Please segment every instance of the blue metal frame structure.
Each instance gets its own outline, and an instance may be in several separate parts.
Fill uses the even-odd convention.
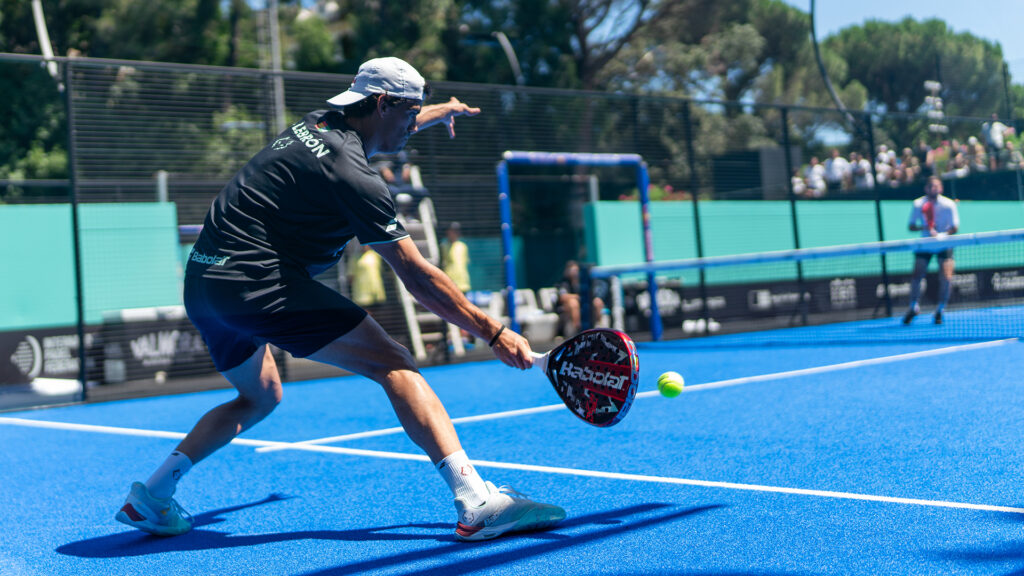
[[[499,186],[499,202],[507,297],[510,328],[518,332],[520,328],[516,320],[514,292],[517,286],[513,253],[513,228],[511,218],[511,198],[509,180],[509,165],[562,166],[610,166],[635,167],[641,210],[645,262],[654,263],[653,245],[651,231],[648,187],[649,177],[646,164],[639,154],[565,153],[526,151],[506,151],[496,169]],[[659,339],[662,332],[661,321],[657,306],[657,288],[654,272],[648,272],[648,284],[651,296],[651,331],[654,338]],[[586,267],[582,267],[581,274],[587,274]]]

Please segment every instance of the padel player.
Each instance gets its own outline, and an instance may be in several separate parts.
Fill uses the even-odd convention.
[[[453,97],[446,103],[422,106],[429,89],[421,75],[409,64],[397,58],[377,58],[362,64],[350,88],[327,101],[334,109],[314,111],[292,125],[254,156],[216,197],[188,261],[183,298],[189,316],[202,334],[217,368],[237,390],[238,397],[207,412],[147,482],[134,482],[116,520],[156,535],[178,535],[191,529],[191,519],[172,497],[179,479],[193,466],[269,415],[283,398],[281,380],[268,342],[293,354],[361,374],[382,386],[408,436],[425,451],[453,492],[458,518],[454,535],[460,540],[484,540],[504,533],[547,528],[566,517],[561,507],[538,503],[482,480],[466,456],[445,408],[419,372],[411,355],[356,304],[312,278],[338,260],[346,243],[354,237],[378,251],[417,300],[444,319],[489,342],[496,356],[509,366],[527,370],[532,364],[530,344],[473,306],[449,278],[423,258],[401,224],[387,186],[367,162],[374,154],[399,152],[413,132],[443,122],[454,138],[454,117],[480,113]]]
[[[922,237],[944,237],[956,233],[959,227],[959,216],[956,202],[943,195],[943,185],[940,177],[932,175],[928,178],[925,185],[925,195],[914,200],[909,221],[909,231],[921,231]],[[920,311],[919,301],[921,293],[921,284],[927,272],[928,266],[933,257],[937,258],[939,265],[938,279],[939,283],[938,303],[934,315],[934,324],[943,323],[943,311],[949,299],[954,268],[953,249],[938,247],[934,249],[923,247],[915,252],[915,264],[911,282],[910,305],[903,319],[903,324],[909,324]]]

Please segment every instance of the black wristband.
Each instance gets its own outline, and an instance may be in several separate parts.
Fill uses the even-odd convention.
[[[505,325],[502,325],[492,338],[489,343],[489,347],[493,347],[494,345],[497,341],[499,337],[505,329]]]

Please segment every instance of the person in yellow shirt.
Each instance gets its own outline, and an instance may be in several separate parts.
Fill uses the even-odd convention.
[[[351,281],[352,300],[364,307],[376,305],[387,300],[381,272],[381,258],[377,252],[373,250],[367,245],[363,245],[361,254],[356,260]]]
[[[470,259],[467,245],[461,239],[461,224],[454,221],[448,228],[446,234],[447,238],[442,243],[442,256],[443,270],[461,291],[465,293],[471,290],[471,285],[468,267]]]

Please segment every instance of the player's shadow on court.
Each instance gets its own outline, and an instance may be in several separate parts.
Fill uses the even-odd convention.
[[[478,553],[467,559],[444,562],[443,572],[447,575],[467,574],[498,566],[507,566],[531,557],[538,557],[561,550],[582,546],[631,532],[678,520],[685,517],[709,512],[725,506],[713,505],[681,509],[672,504],[649,503],[571,518],[557,525],[552,531],[516,534],[514,546],[505,545],[486,555],[488,543],[456,543],[450,534],[442,540],[452,541],[450,545],[438,548],[428,554],[421,550],[383,557],[379,557],[304,574],[304,576],[327,576],[367,572],[390,566],[409,564],[412,571],[403,573],[407,576],[418,575],[427,576],[438,573],[437,564],[416,571],[425,559],[442,559],[445,555],[461,553],[475,546]],[[653,512],[663,512],[652,517],[636,519],[631,517],[649,514]],[[570,530],[574,533],[570,535],[562,533]]]
[[[451,544],[435,551],[434,555],[439,556],[465,549],[466,544],[454,542],[454,523],[421,523],[342,530],[301,531],[250,535],[237,535],[203,528],[224,521],[223,515],[239,510],[290,498],[274,494],[260,501],[215,510],[196,515],[191,532],[175,537],[156,537],[134,530],[68,543],[55,549],[60,554],[85,558],[125,558],[172,552],[235,548],[290,541],[324,540],[377,542],[396,541],[434,541]],[[674,507],[668,504],[643,504],[569,519],[556,526],[555,531],[520,534],[517,538],[543,541],[524,550],[475,559],[467,571],[520,558],[533,547],[538,547],[537,554],[609,537],[624,532],[716,509],[718,505],[677,510],[651,518],[627,520],[631,517]],[[425,553],[421,550],[395,556],[378,558],[330,569],[319,574],[346,573],[388,565],[422,561]],[[601,528],[585,534],[569,536],[558,534],[558,530],[577,528],[595,525]],[[490,559],[485,565],[480,562]]]
[[[192,551],[233,548],[285,541],[314,540],[378,541],[393,540],[445,540],[434,533],[419,534],[395,533],[390,531],[409,529],[434,530],[452,529],[452,524],[412,524],[397,526],[387,526],[365,529],[333,531],[301,531],[271,534],[239,535],[203,528],[225,521],[224,515],[235,511],[293,498],[285,495],[272,494],[266,498],[253,502],[204,512],[193,517],[193,529],[185,534],[173,537],[154,536],[132,529],[116,534],[73,542],[56,548],[56,552],[66,555],[87,558],[120,558],[179,551]]]
[[[951,562],[981,567],[986,564],[994,564],[987,573],[997,574],[1004,574],[1008,576],[1024,576],[1024,540],[1016,538],[999,542],[992,539],[987,543],[973,542],[969,545],[941,550],[928,550],[932,556]],[[1000,521],[1020,526],[1024,520],[1024,516],[1018,513],[997,513]],[[1024,507],[1019,504],[1011,504],[1016,507]],[[1014,528],[1014,535],[1020,533]]]

